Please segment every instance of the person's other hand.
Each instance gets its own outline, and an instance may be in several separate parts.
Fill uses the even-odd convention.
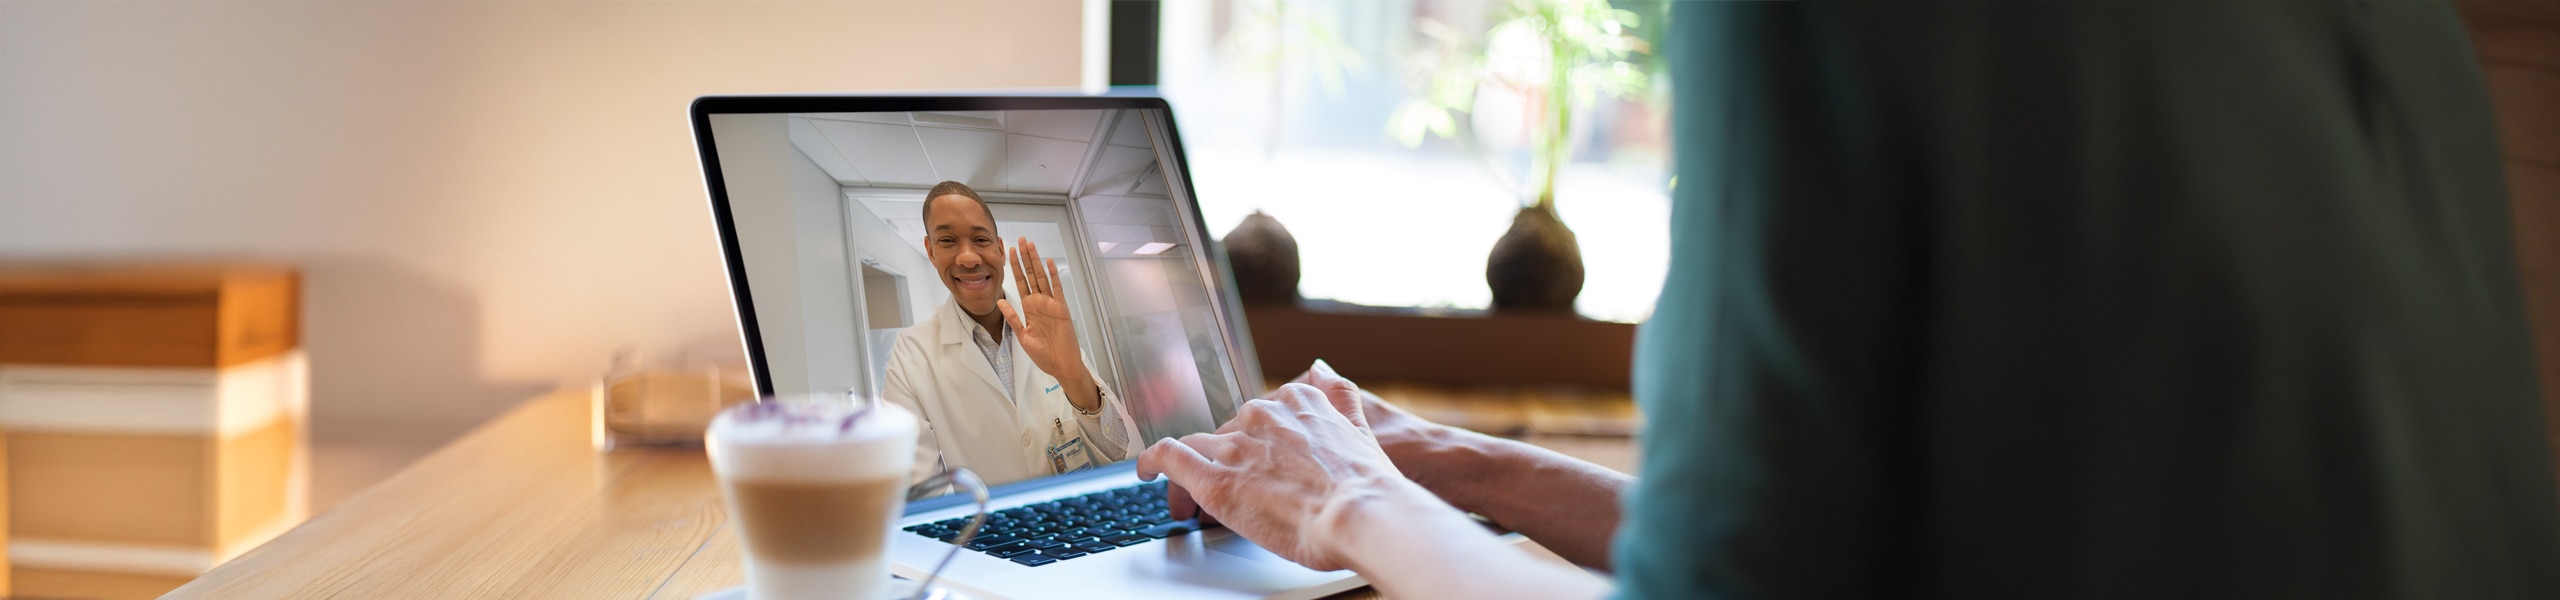
[[[1068,306],[1063,300],[1064,292],[1054,260],[1041,260],[1035,244],[1026,238],[1017,238],[1018,246],[1008,250],[1007,256],[1021,301],[1019,310],[1008,300],[998,300],[998,308],[1013,329],[1026,354],[1038,369],[1065,382],[1073,382],[1088,372],[1083,362]]]
[[[1175,482],[1169,488],[1172,513],[1178,517],[1202,511],[1276,554],[1314,569],[1331,570],[1348,566],[1325,542],[1337,538],[1331,525],[1344,507],[1406,482],[1369,431],[1356,386],[1336,375],[1305,383],[1286,384],[1269,398],[1248,401],[1219,432],[1159,441],[1140,455],[1136,468],[1142,479],[1152,480],[1161,474]]]

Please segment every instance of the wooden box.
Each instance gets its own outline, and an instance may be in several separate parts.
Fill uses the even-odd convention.
[[[5,455],[8,558],[16,595],[111,597],[156,595],[297,524],[306,516],[308,368],[298,340],[298,277],[288,269],[247,266],[120,266],[113,265],[0,265],[0,438]]]
[[[226,367],[276,355],[298,347],[299,277],[289,269],[247,266],[110,266],[94,264],[0,265],[0,364],[135,367]]]

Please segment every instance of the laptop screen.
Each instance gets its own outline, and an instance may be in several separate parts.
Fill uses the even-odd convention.
[[[996,486],[1132,460],[1152,440],[1214,430],[1260,382],[1242,353],[1215,251],[1207,250],[1166,110],[1143,107],[969,111],[708,113],[703,119],[714,197],[762,391],[771,395],[867,393],[915,412],[922,422],[914,479],[965,466]]]

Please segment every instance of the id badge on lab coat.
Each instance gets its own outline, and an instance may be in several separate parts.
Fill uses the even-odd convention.
[[[1054,473],[1063,474],[1095,467],[1092,451],[1083,436],[1077,436],[1060,443],[1049,445],[1044,453],[1053,467]]]

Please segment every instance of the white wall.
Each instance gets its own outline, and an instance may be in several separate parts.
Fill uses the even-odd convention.
[[[686,345],[734,349],[733,323],[683,111],[701,93],[1072,86],[1079,82],[1079,5],[1075,2],[214,2],[0,2],[0,259],[63,256],[238,257],[297,262],[306,271],[306,345],[311,352],[316,435],[360,430],[448,436],[542,390],[595,375],[618,346],[658,355]]]
[[[867,388],[860,349],[862,328],[857,324],[858,285],[847,245],[846,201],[840,184],[790,143],[786,136],[774,140],[788,157],[801,293],[805,348],[809,366],[807,390],[829,392]]]

